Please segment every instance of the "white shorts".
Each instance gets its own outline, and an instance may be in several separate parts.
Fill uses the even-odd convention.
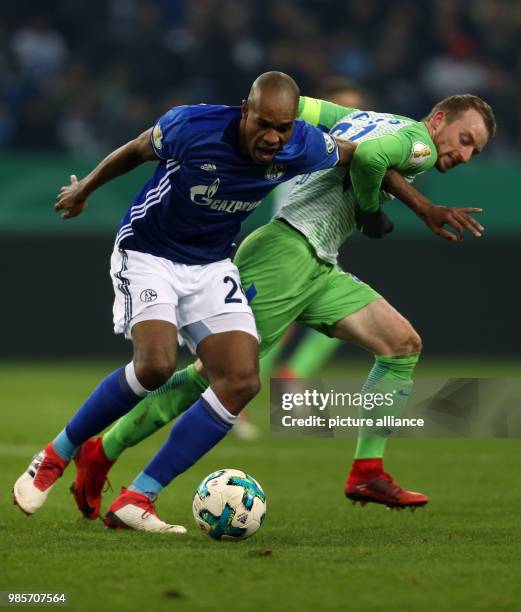
[[[162,320],[170,322],[178,328],[180,344],[186,343],[193,352],[200,341],[210,334],[228,331],[244,331],[258,338],[254,317],[242,288],[237,267],[228,259],[205,265],[186,265],[137,251],[120,249],[116,246],[112,254],[110,271],[115,293],[115,299],[113,308],[114,330],[115,334],[124,333],[126,338],[130,338],[131,329],[136,323],[147,320]]]

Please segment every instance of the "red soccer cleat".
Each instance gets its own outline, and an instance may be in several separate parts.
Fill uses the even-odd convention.
[[[406,490],[396,483],[392,477],[383,470],[382,459],[362,459],[354,461],[351,471],[346,481],[344,491],[346,497],[364,506],[369,502],[382,504],[391,509],[412,508],[421,507],[429,503],[429,498],[420,493]]]
[[[93,520],[99,517],[100,511],[103,488],[107,479],[107,474],[115,462],[108,459],[105,454],[102,445],[102,437],[88,439],[79,449],[74,459],[76,467],[76,477],[69,490],[73,493],[79,511],[89,520]]]
[[[30,515],[35,513],[45,502],[50,491],[67,466],[69,462],[61,458],[54,450],[51,442],[45,448],[34,456],[28,468],[16,481],[13,488],[13,494],[14,502],[25,514]]]
[[[185,534],[186,530],[183,526],[170,524],[166,523],[159,518],[151,499],[145,495],[135,491],[131,491],[123,487],[118,498],[111,504],[103,520],[104,524],[108,527],[114,529],[130,529],[150,532],[163,533]]]

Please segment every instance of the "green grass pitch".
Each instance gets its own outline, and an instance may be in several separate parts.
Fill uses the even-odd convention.
[[[343,439],[273,439],[267,432],[267,397],[262,394],[247,411],[264,429],[262,439],[249,443],[230,436],[163,493],[157,507],[162,517],[188,526],[187,537],[110,531],[99,521],[92,523],[80,518],[68,489],[74,471],[70,468],[51,494],[45,507],[35,516],[27,517],[11,504],[11,484],[26,467],[32,455],[61,428],[74,409],[109,368],[111,364],[0,365],[2,397],[0,517],[0,591],[68,592],[70,610],[253,610],[397,610],[521,610],[521,557],[520,528],[521,482],[518,440],[390,440],[385,466],[406,487],[423,491],[433,499],[425,510],[390,512],[381,506],[353,507],[342,495],[342,485],[352,457],[355,441]],[[257,478],[266,491],[268,507],[265,524],[255,536],[245,542],[215,542],[198,530],[191,515],[191,497],[200,480],[211,471],[223,467],[243,469]],[[166,435],[166,429],[124,455],[110,475],[115,489],[128,483],[141,470]],[[518,376],[519,364],[448,364],[422,367],[421,374]],[[344,363],[329,369],[324,376],[359,375],[361,368]],[[109,492],[105,501],[111,500],[116,492]]]

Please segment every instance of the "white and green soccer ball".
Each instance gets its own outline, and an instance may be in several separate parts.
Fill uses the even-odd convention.
[[[211,537],[218,540],[236,540],[248,538],[258,530],[264,519],[266,512],[266,496],[258,482],[251,476],[242,471],[233,469],[220,469],[207,476],[200,484],[194,496],[193,503],[193,512],[195,520],[202,530]]]

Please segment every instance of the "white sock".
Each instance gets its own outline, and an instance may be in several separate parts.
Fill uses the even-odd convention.
[[[134,365],[132,360],[125,368],[125,376],[128,384],[130,388],[136,395],[140,397],[144,397],[148,395],[150,391],[143,387],[139,381],[136,375]]]
[[[220,418],[222,420],[227,423],[231,426],[233,426],[237,418],[237,416],[230,413],[221,402],[210,386],[202,394],[202,396],[205,400]]]

